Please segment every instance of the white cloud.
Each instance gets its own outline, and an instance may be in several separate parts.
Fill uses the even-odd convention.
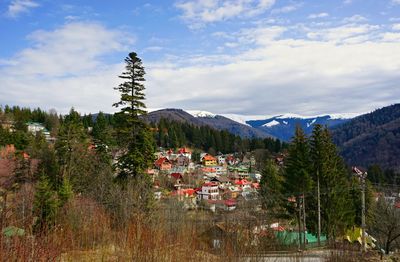
[[[289,13],[294,11],[298,9],[302,6],[303,6],[303,3],[297,3],[293,4],[281,7],[281,8],[274,9],[270,12],[273,14],[280,14]]]
[[[363,16],[359,15],[354,15],[350,17],[348,17],[344,19],[343,20],[344,23],[357,23],[366,22],[368,19]]]
[[[347,5],[353,3],[353,0],[344,0],[343,3]]]
[[[395,4],[400,4],[400,0],[392,0],[392,3]]]
[[[396,31],[400,31],[400,23],[398,24],[394,24],[392,25],[392,29]]]
[[[397,33],[383,31],[387,27],[367,24],[351,24],[322,28],[302,25],[286,26],[261,25],[255,28],[243,29],[236,33],[218,32],[213,36],[226,40],[228,46],[244,48],[235,55],[196,54],[192,55],[168,56],[166,60],[150,63],[144,62],[146,69],[146,85],[147,105],[152,108],[167,108],[200,109],[218,113],[277,115],[287,111],[305,115],[315,115],[327,113],[364,112],[396,102],[399,97],[400,46]],[[83,112],[112,111],[111,104],[118,100],[118,93],[111,89],[120,82],[117,77],[123,70],[122,60],[135,40],[118,30],[108,29],[97,23],[69,23],[53,31],[37,31],[29,36],[33,47],[21,51],[13,57],[0,60],[0,95],[3,103],[54,108],[66,113],[72,105]],[[108,63],[102,58],[115,53],[122,56],[120,62]]]
[[[268,27],[243,30],[235,36],[240,44],[246,40],[257,45],[221,63],[217,63],[213,60],[203,64],[191,63],[187,65],[177,65],[166,68],[163,63],[154,64],[148,67],[148,100],[151,107],[171,107],[189,109],[205,109],[217,113],[264,114],[274,115],[284,112],[293,112],[306,115],[337,112],[367,112],[376,108],[397,102],[400,92],[398,85],[400,78],[397,73],[400,69],[400,45],[376,31],[377,25],[347,25],[334,28],[314,29],[321,36],[314,39],[303,39],[284,37],[283,32],[296,30],[296,27],[286,28],[276,26],[275,31]],[[336,37],[343,39],[339,44]],[[353,40],[358,37],[365,40]],[[166,100],[165,93],[170,94]]]
[[[120,63],[110,64],[105,61],[105,56],[121,52],[121,62],[130,50],[135,38],[118,30],[111,30],[97,23],[83,22],[66,24],[60,28],[50,31],[37,31],[29,35],[28,39],[32,41],[32,47],[24,49],[10,59],[13,63],[0,67],[0,81],[3,87],[0,91],[4,103],[15,103],[28,106],[40,106],[46,108],[57,108],[66,113],[71,106],[88,111],[96,108],[109,111],[114,101],[112,87],[117,86],[117,75],[122,72],[123,67]]]
[[[329,15],[329,14],[325,12],[321,13],[313,14],[311,14],[307,17],[310,19],[323,18],[330,16]]]
[[[376,25],[362,24],[361,25],[357,24],[347,24],[342,26],[322,29],[317,29],[311,30],[307,35],[309,39],[315,40],[330,41],[328,42],[342,43],[350,40],[355,38],[361,40],[364,42],[371,39],[380,27]]]
[[[208,23],[212,23],[239,17],[252,17],[261,14],[271,7],[275,2],[275,0],[205,0],[192,0],[188,1],[182,1],[177,3],[175,6],[183,12],[181,18],[189,24],[191,28],[198,28],[203,26]]]
[[[9,4],[8,9],[6,14],[10,17],[15,18],[22,14],[22,13],[26,13],[30,11],[30,10],[39,6],[39,4],[38,3],[31,0],[14,0]]]

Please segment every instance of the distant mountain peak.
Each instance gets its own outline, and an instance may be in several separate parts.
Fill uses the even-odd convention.
[[[199,117],[201,118],[206,117],[211,118],[215,118],[217,115],[213,113],[207,111],[195,110],[186,110],[186,112],[195,117]]]

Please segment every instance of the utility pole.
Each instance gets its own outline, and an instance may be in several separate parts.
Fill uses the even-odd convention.
[[[319,174],[319,170],[317,170],[317,203],[318,221],[318,230],[317,235],[318,245],[320,248],[321,244],[320,238],[321,234],[321,214],[320,197],[320,187]]]
[[[307,242],[306,239],[306,217],[305,200],[305,195],[303,192],[303,206],[302,204],[303,210],[303,235],[304,233],[303,238],[304,248],[305,250]]]
[[[297,205],[298,211],[298,224],[299,222],[298,229],[298,250],[301,250],[302,244],[302,237],[301,233],[302,225],[302,220],[301,213],[302,215],[301,199],[299,195],[298,197],[298,203],[297,201],[298,207]]]
[[[366,252],[366,230],[365,211],[366,207],[365,206],[365,185],[366,185],[365,181],[367,176],[367,172],[363,172],[356,167],[353,167],[352,169],[355,174],[359,177],[361,184],[361,191],[362,211],[362,221],[361,225],[362,231],[362,251],[365,252]]]

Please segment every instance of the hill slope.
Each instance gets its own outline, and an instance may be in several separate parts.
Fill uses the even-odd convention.
[[[148,113],[147,117],[146,117],[149,122],[154,122],[156,123],[162,118],[168,119],[173,121],[186,122],[193,125],[198,126],[205,125],[209,126],[218,130],[226,130],[234,134],[239,136],[248,138],[255,137],[265,138],[266,137],[273,137],[266,133],[246,125],[237,122],[225,117],[219,115],[205,114],[199,114],[193,115],[183,110],[179,109],[163,109]]]
[[[335,143],[340,147],[342,156],[351,165],[359,165],[365,167],[373,164],[377,164],[386,169],[393,169],[400,172],[400,104],[395,104],[358,117],[336,128],[334,128],[332,132]]]

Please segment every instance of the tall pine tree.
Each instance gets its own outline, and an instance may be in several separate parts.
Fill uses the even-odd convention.
[[[144,121],[142,117],[146,114],[144,101],[145,97],[144,91],[145,71],[141,59],[132,51],[125,60],[125,71],[119,77],[125,81],[114,89],[120,91],[120,101],[114,104],[115,107],[121,107],[120,111],[116,113],[118,120],[117,130],[118,136],[118,141],[121,148],[121,155],[117,160],[116,168],[118,180],[124,185],[128,184],[128,180],[136,181],[136,185],[141,186],[135,191],[140,192],[137,200],[149,205],[152,201],[152,194],[150,194],[152,185],[149,176],[145,174],[145,171],[152,166],[154,159],[154,142],[153,137],[148,126]]]
[[[333,143],[328,129],[316,124],[310,142],[311,146],[312,172],[315,185],[320,184],[321,214],[321,230],[330,240],[334,240],[336,236],[344,233],[345,229],[354,223],[355,210],[352,207],[352,200],[350,196],[351,188],[345,164],[339,155],[336,147]],[[311,212],[309,212],[309,224],[312,231],[317,232],[317,199],[318,201],[317,187],[314,188],[315,194],[310,195],[309,201]]]
[[[296,217],[299,228],[299,239],[302,239],[300,231],[303,231],[306,227],[304,222],[306,215],[304,211],[304,199],[306,195],[310,194],[312,187],[312,181],[310,173],[311,168],[310,151],[307,137],[301,127],[297,126],[295,131],[295,135],[289,147],[288,153],[288,157],[285,164],[285,168],[284,177],[285,175],[284,192],[288,195],[292,195],[295,200],[294,207],[291,203],[287,203],[287,211]],[[304,242],[304,240],[300,240],[300,243]]]

